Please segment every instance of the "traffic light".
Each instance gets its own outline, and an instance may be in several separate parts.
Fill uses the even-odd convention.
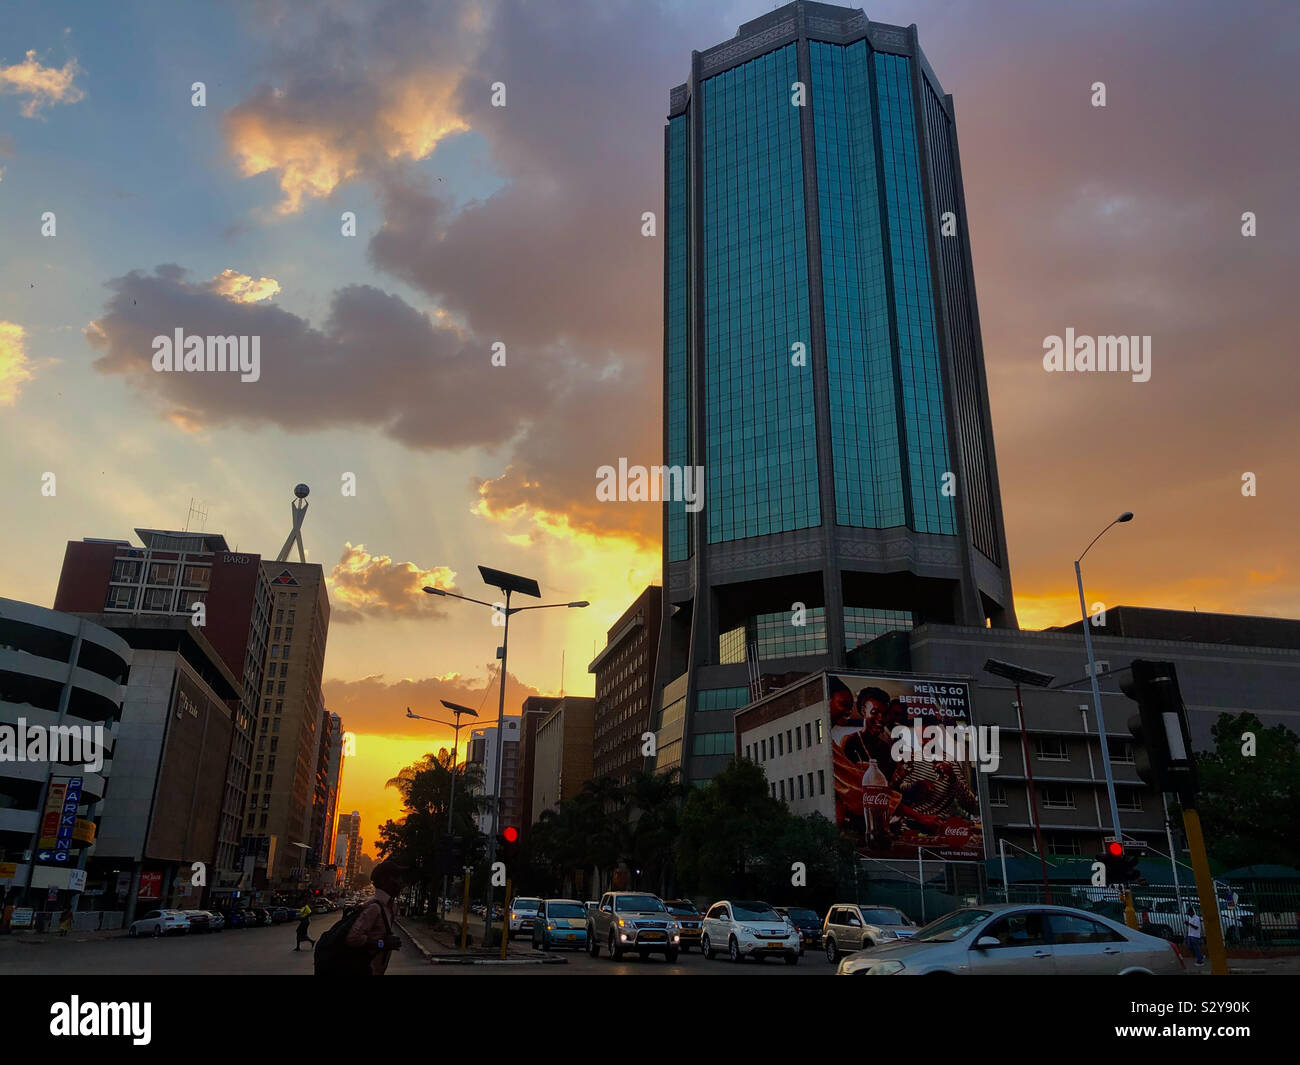
[[[1104,867],[1107,886],[1134,883],[1139,880],[1139,857],[1135,854],[1127,853],[1123,844],[1119,841],[1112,839],[1106,841],[1103,853],[1097,859]]]
[[[1184,805],[1191,805],[1198,786],[1184,704],[1179,690],[1174,663],[1137,659],[1130,666],[1130,679],[1120,684],[1123,693],[1138,704],[1138,713],[1129,718],[1128,726],[1133,738],[1135,764],[1140,777],[1155,790],[1177,793]]]
[[[486,859],[486,837],[474,832],[461,838],[461,850],[464,865],[476,866]]]
[[[519,839],[519,829],[513,826],[508,826],[502,830],[497,839],[497,858],[502,861],[508,863],[514,859],[517,851]]]

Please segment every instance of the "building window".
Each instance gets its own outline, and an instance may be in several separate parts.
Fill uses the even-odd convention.
[[[279,658],[279,653],[280,649],[278,645],[273,645],[271,649],[271,658]]]
[[[1005,785],[1000,782],[994,781],[989,781],[989,803],[990,807],[998,807],[1002,808],[1008,806],[1007,795]]]
[[[207,589],[210,584],[211,571],[209,567],[188,565],[184,567],[183,583],[187,586],[193,588]]]
[[[1111,762],[1117,764],[1131,765],[1135,764],[1134,751],[1132,741],[1109,739],[1109,754]]]
[[[767,742],[765,738],[760,741],[760,755],[761,753],[760,761],[765,762],[767,759]]]
[[[1041,786],[1041,796],[1044,807],[1050,809],[1074,809],[1076,805],[1073,791],[1068,785],[1048,783]]]
[[[784,756],[784,749],[783,738],[778,732],[777,737],[777,752],[778,756]]]
[[[786,792],[785,781],[781,780],[779,783],[779,789],[780,793],[779,796],[782,801],[784,801],[786,797]]]
[[[813,743],[812,734],[812,722],[805,723],[805,737],[807,746],[811,747]]]
[[[137,589],[129,587],[110,587],[107,598],[106,607],[110,609],[134,609],[136,594]]]
[[[786,750],[790,752],[794,751],[792,740],[792,734],[790,729],[786,729],[785,742]]]
[[[825,795],[825,787],[824,770],[817,770],[819,794],[823,796]]]
[[[172,589],[158,589],[150,588],[145,590],[142,610],[156,612],[171,612],[174,595]]]
[[[1043,761],[1069,761],[1069,756],[1067,746],[1064,738],[1053,736],[1040,736],[1035,741],[1036,757]]]
[[[1116,802],[1118,809],[1133,812],[1141,812],[1143,809],[1142,794],[1140,790],[1128,788],[1117,788],[1116,793]]]
[[[802,751],[802,732],[797,726],[794,731],[794,735],[796,742],[797,749]]]
[[[284,695],[286,686],[284,681],[280,681],[277,686],[277,695]]]
[[[823,743],[823,724],[820,718],[816,722],[816,741],[819,746]]]
[[[807,791],[810,798],[813,796],[814,790],[813,772],[809,771],[807,774]]]
[[[174,564],[164,563],[153,563],[150,567],[148,584],[175,584],[177,568]]]
[[[1078,839],[1075,835],[1049,835],[1046,842],[1046,847],[1049,854],[1056,855],[1077,855],[1083,852]]]
[[[111,580],[123,582],[138,582],[140,570],[140,565],[138,561],[115,560],[113,566]]]
[[[803,778],[801,775],[798,779],[798,784],[799,798],[802,800],[804,797],[804,787]]]

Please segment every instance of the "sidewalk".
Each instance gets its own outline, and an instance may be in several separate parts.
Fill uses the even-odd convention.
[[[508,941],[506,959],[500,959],[500,946],[485,950],[476,945],[481,940],[482,926],[475,928],[473,915],[470,919],[469,932],[472,941],[464,954],[459,950],[460,936],[459,913],[450,911],[453,927],[442,926],[436,928],[420,919],[407,916],[397,918],[396,924],[422,955],[433,964],[486,964],[507,965],[530,964],[563,964],[565,960],[552,954],[543,954],[533,951],[529,940],[520,939]]]

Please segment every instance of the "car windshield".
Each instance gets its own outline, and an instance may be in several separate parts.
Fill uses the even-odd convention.
[[[908,922],[900,910],[889,908],[863,908],[861,912],[865,921],[872,924],[891,925],[904,925]]]
[[[992,916],[992,912],[980,909],[962,909],[954,912],[927,925],[913,937],[912,942],[953,942],[967,935],[975,925]]]
[[[536,911],[539,909],[541,900],[533,898],[519,898],[512,901],[512,908],[518,912],[527,911]]]
[[[682,916],[695,916],[700,913],[693,905],[682,903],[667,903],[666,908],[670,914]]]
[[[553,918],[585,918],[585,909],[578,903],[549,903],[547,910],[547,916]]]
[[[634,895],[615,897],[615,910],[619,912],[664,912],[664,907],[662,903],[657,897],[651,896]]]
[[[736,920],[745,920],[775,922],[780,922],[781,918],[772,907],[764,903],[749,901],[745,902],[732,902],[732,909]]]
[[[819,924],[821,920],[815,911],[804,908],[791,908],[786,911],[790,918],[795,921],[815,922]]]

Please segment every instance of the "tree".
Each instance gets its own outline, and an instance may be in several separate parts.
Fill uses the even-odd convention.
[[[1209,854],[1230,867],[1254,864],[1271,863],[1295,866],[1300,863],[1300,836],[1295,829],[1294,812],[1300,805],[1300,737],[1281,724],[1267,729],[1256,715],[1247,712],[1235,715],[1221,714],[1212,729],[1215,749],[1197,755],[1199,812]],[[1246,732],[1255,736],[1254,755],[1243,753]]]
[[[706,786],[691,791],[681,811],[677,853],[678,873],[687,888],[712,897],[751,897],[757,893],[764,850],[782,828],[786,813],[784,806],[771,796],[763,770],[749,760],[735,760]]]

